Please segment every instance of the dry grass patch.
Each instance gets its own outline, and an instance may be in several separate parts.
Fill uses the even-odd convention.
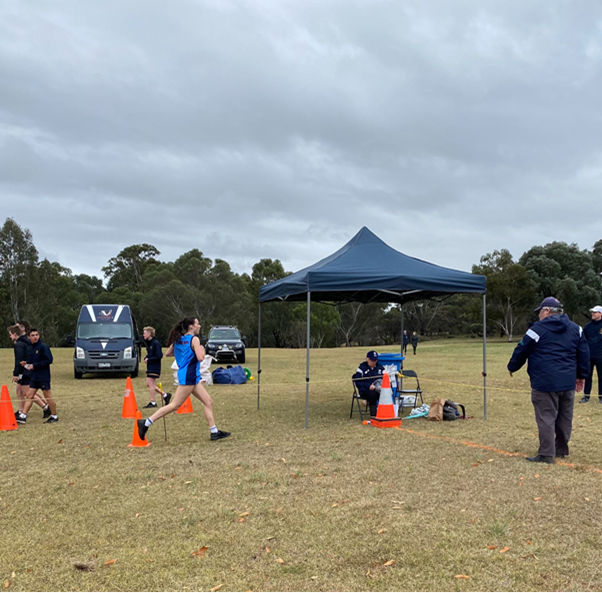
[[[50,426],[41,424],[41,411],[34,410],[26,427],[0,434],[0,578],[9,590],[208,590],[221,585],[221,590],[600,590],[602,582],[599,566],[602,474],[561,466],[533,466],[522,459],[396,430],[378,430],[348,419],[351,395],[349,379],[366,348],[313,351],[309,430],[304,430],[304,351],[264,351],[262,410],[256,411],[256,384],[211,387],[219,426],[234,433],[232,438],[212,444],[198,404],[193,415],[168,417],[168,441],[164,442],[162,422],[151,428],[149,449],[127,450],[134,422],[120,418],[124,379],[72,379],[71,351],[55,351],[53,390],[59,404],[60,423]],[[420,344],[417,356],[409,356],[406,366],[419,372],[428,400],[444,396],[466,403],[472,421],[438,424],[408,419],[402,426],[432,436],[466,440],[521,454],[536,452],[537,439],[525,372],[510,380],[504,368],[513,346],[496,342],[489,347],[489,384],[502,389],[490,391],[488,422],[482,421],[482,393],[461,383],[480,384],[480,343],[453,341]],[[602,468],[602,452],[599,447],[602,406],[595,402],[577,407],[571,462]],[[0,351],[1,381],[8,382],[12,351]],[[143,377],[133,382],[139,406],[147,402]],[[255,353],[249,351],[249,367],[255,372]]]

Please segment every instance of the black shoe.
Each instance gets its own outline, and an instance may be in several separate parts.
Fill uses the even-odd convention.
[[[211,433],[211,441],[214,441],[226,438],[232,435],[230,434],[232,433],[219,430],[218,431],[217,433]]]
[[[55,417],[51,416],[43,423],[48,424],[50,424],[55,423],[59,421],[58,417]]]
[[[149,402],[145,407],[144,405],[143,409],[154,408],[158,407],[156,406],[158,405],[154,402]]]
[[[148,430],[148,428],[145,424],[145,420],[143,419],[138,419],[137,422],[138,433],[141,440],[145,440],[145,436]]]
[[[559,455],[555,455],[555,458],[563,459],[567,457],[568,457],[568,455],[562,454],[557,454]]]
[[[15,417],[17,424],[26,424],[26,416],[18,415],[20,414],[15,414]]]
[[[526,460],[530,462],[534,462],[552,464],[554,463],[553,459],[555,459],[551,456],[546,456],[538,455],[534,457],[527,457]]]
[[[48,404],[47,406],[43,408],[43,418],[46,419],[50,417],[51,415],[51,414],[49,406]]]
[[[589,402],[590,396],[584,395],[579,402],[580,403],[585,403]]]
[[[164,405],[168,405],[170,402],[172,395],[171,393],[165,393],[163,397]]]

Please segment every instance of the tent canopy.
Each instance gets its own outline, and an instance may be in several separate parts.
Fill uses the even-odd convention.
[[[347,244],[333,254],[310,266],[291,275],[261,287],[259,297],[260,303],[277,300],[296,301],[305,301],[310,291],[313,301],[340,302],[376,302],[399,303],[432,298],[436,296],[457,293],[486,293],[486,277],[435,265],[400,253],[389,246],[364,226]]]

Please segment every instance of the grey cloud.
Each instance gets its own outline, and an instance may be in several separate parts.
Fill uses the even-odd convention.
[[[237,271],[247,271],[262,257],[280,258],[290,271],[304,266],[338,248],[365,224],[396,248],[443,265],[467,270],[483,253],[507,246],[517,257],[533,244],[556,240],[576,241],[589,248],[601,235],[587,214],[598,195],[602,171],[599,148],[602,45],[602,10],[598,3],[474,2],[313,1],[267,2],[190,1],[130,3],[84,3],[68,0],[26,3],[8,0],[0,6],[0,202],[3,211],[31,229],[39,246],[76,270],[99,274],[101,265],[128,243],[152,241],[169,260],[196,246],[211,257],[227,259]]]

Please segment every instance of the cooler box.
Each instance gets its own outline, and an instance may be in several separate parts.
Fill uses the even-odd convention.
[[[395,365],[398,372],[401,371],[401,365],[404,358],[400,353],[380,353],[378,357],[378,362],[384,366],[389,365]]]

